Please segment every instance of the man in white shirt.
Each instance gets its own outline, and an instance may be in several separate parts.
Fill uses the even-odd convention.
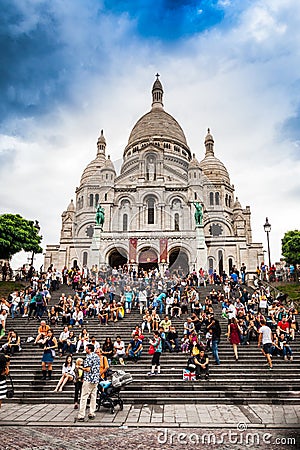
[[[96,352],[97,349],[100,348],[100,343],[97,341],[95,336],[92,336],[91,339],[91,344],[94,345],[94,351]]]
[[[139,302],[140,314],[144,314],[143,313],[147,307],[147,293],[145,289],[144,289],[139,292],[138,300]]]
[[[229,300],[229,305],[227,309],[228,319],[231,320],[231,319],[236,317],[236,309],[231,300]]]
[[[272,334],[271,330],[267,325],[266,327],[266,322],[265,320],[261,320],[260,322],[262,326],[259,329],[258,347],[262,345],[262,349],[261,349],[263,354],[266,358],[268,362],[270,371],[273,367],[272,364],[271,351],[273,343],[272,338]]]
[[[64,326],[63,330],[60,334],[58,341],[58,345],[59,355],[61,356],[64,354],[67,342],[67,341],[69,338],[69,331],[68,326]]]
[[[116,340],[114,344],[114,358],[119,359],[120,364],[124,365],[124,358],[126,353],[124,340],[122,341],[120,336],[117,336]]]

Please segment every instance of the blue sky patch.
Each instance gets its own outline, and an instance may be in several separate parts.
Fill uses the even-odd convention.
[[[136,31],[141,38],[154,38],[168,42],[188,37],[197,33],[201,33],[222,21],[224,16],[223,9],[216,0],[158,0],[154,2],[150,0],[130,1],[132,0],[106,0],[104,3],[106,11],[110,11],[116,14],[128,14],[130,18],[136,21]]]

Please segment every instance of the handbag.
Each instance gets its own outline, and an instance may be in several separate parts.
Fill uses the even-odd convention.
[[[8,375],[8,377],[10,381],[11,385],[11,389],[7,389],[6,396],[6,398],[10,399],[14,397],[14,388],[13,381],[11,375]]]
[[[153,355],[155,352],[155,347],[151,344],[150,344],[148,352],[149,355]]]

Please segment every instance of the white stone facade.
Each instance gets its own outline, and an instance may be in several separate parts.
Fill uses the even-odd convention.
[[[214,141],[209,129],[205,141],[205,155],[200,163],[190,151],[183,131],[177,121],[163,109],[163,88],[157,76],[152,89],[152,108],[134,126],[124,151],[121,171],[117,177],[114,166],[106,152],[106,142],[102,131],[97,143],[97,156],[84,170],[79,186],[76,190],[76,206],[72,201],[62,216],[60,245],[47,245],[45,260],[46,269],[51,263],[59,267],[77,265],[117,266],[126,263],[147,268],[157,264],[162,270],[168,266],[172,269],[180,267],[185,271],[202,268],[228,272],[233,264],[238,268],[244,262],[248,272],[253,272],[263,259],[262,244],[252,242],[250,207],[243,209],[237,199],[226,168],[214,155]],[[104,207],[105,217],[103,231],[94,224],[97,203]],[[194,202],[199,202],[203,208],[203,223],[196,227]]]

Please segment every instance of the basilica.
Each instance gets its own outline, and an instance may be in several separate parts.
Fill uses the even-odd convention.
[[[233,266],[240,267],[244,262],[248,273],[254,272],[263,259],[262,243],[252,243],[251,218],[250,206],[243,208],[235,194],[235,190],[225,166],[215,155],[214,140],[209,129],[205,138],[202,159],[199,161],[189,147],[183,130],[174,117],[165,111],[163,101],[163,88],[158,75],[153,85],[151,110],[142,116],[133,127],[123,153],[123,162],[118,175],[106,149],[106,141],[102,130],[98,139],[96,156],[83,171],[79,186],[75,190],[76,202],[71,201],[62,218],[60,241],[58,245],[47,245],[45,257],[45,268],[52,264],[57,268],[77,266],[118,267],[125,264],[138,268],[180,269],[184,272],[202,269],[209,271],[229,272]],[[201,216],[195,216],[200,211]]]

